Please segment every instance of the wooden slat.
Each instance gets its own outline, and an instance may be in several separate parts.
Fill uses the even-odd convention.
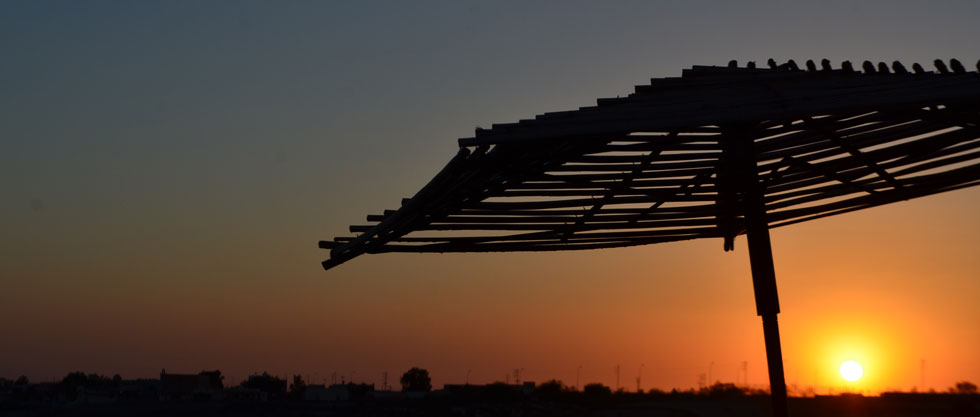
[[[530,190],[571,189],[589,190],[594,189],[601,190],[610,188],[616,182],[609,180],[602,180],[596,181],[580,180],[582,181],[568,179],[564,180],[547,181],[540,179],[548,176],[536,176],[534,180],[509,185],[507,190]],[[690,182],[690,178],[667,178],[665,179],[635,179],[632,183],[633,188],[654,188],[675,187],[682,186]],[[705,185],[713,185],[713,181],[706,181]]]
[[[580,121],[572,120],[553,126],[523,126],[519,129],[505,130],[498,133],[487,131],[481,137],[460,139],[460,146],[473,146],[481,144],[498,144],[534,140],[550,140],[572,136],[577,137],[593,135],[620,135],[626,132],[650,130],[679,130],[687,127],[729,123],[747,120],[793,119],[812,114],[824,114],[836,112],[846,113],[859,111],[864,108],[877,107],[887,110],[905,107],[918,107],[942,103],[957,103],[970,100],[980,95],[980,85],[975,74],[943,76],[927,82],[912,84],[877,84],[840,90],[812,85],[794,88],[788,85],[785,93],[807,93],[811,96],[804,102],[792,102],[783,97],[770,97],[768,92],[760,96],[758,88],[731,89],[724,92],[734,97],[739,97],[738,101],[728,102],[722,100],[706,105],[694,106],[665,102],[652,109],[638,106],[636,112],[648,114],[656,109],[658,117],[641,119],[634,117],[601,119]]]
[[[428,246],[428,245],[409,246],[401,245],[389,245],[370,248],[367,253],[405,252],[424,253],[469,252],[533,252],[604,249],[653,244],[717,236],[706,234],[684,234],[654,238],[640,239],[621,239],[592,243],[583,243],[579,244],[554,242],[534,245],[508,243],[473,245],[462,246],[449,244]]]

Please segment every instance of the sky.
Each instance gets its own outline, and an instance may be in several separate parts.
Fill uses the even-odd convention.
[[[700,379],[767,386],[761,320],[755,315],[745,239],[725,254],[720,239],[570,253],[368,255],[323,272],[317,240],[349,235],[347,226],[394,207],[425,184],[457,151],[456,138],[472,136],[474,128],[594,104],[596,98],[625,95],[651,78],[676,76],[693,65],[796,60],[931,62],[937,58],[976,62],[980,3],[973,1],[677,2],[492,2],[488,1],[350,2],[23,2],[0,3],[0,287],[0,377],[50,381],[76,370],[134,378],[219,368],[231,383],[253,373],[300,374],[315,383],[342,379],[396,386],[399,375],[414,365],[428,369],[436,386],[451,383],[526,380],[664,389],[696,387]],[[787,381],[793,393],[812,387],[818,392],[946,389],[961,380],[980,382],[980,225],[980,189],[973,188],[772,230],[772,239],[782,312],[780,320]],[[844,359],[862,362],[865,378],[847,384],[836,371]]]

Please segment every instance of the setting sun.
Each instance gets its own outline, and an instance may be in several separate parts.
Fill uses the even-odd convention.
[[[843,378],[848,381],[854,382],[861,378],[863,374],[863,370],[862,366],[858,363],[854,361],[846,361],[840,365],[840,373]]]

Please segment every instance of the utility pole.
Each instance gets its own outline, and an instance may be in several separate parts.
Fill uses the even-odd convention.
[[[707,380],[708,387],[709,386],[713,385],[712,378],[712,372],[714,363],[712,360],[709,364]]]
[[[620,365],[617,364],[615,368],[616,380],[616,390],[617,392],[620,388]]]
[[[645,365],[641,363],[636,380],[637,387],[636,392],[638,393],[642,393],[642,377],[643,369]]]

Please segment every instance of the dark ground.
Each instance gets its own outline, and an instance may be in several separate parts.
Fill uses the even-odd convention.
[[[364,416],[368,417],[407,416],[503,416],[512,417],[525,416],[668,417],[685,417],[692,416],[713,417],[770,416],[769,402],[766,396],[746,396],[726,398],[692,397],[684,398],[675,396],[643,401],[607,401],[600,403],[570,403],[529,399],[499,402],[473,401],[460,402],[449,399],[432,399],[327,403],[283,401],[275,402],[246,402],[224,401],[189,402],[123,401],[105,404],[8,404],[0,410],[0,416],[8,417],[63,416],[230,416],[237,417]],[[789,403],[791,417],[824,416],[857,417],[885,416],[906,417],[932,416],[980,417],[980,395],[910,394],[895,394],[878,397],[842,396],[803,398],[790,398]]]

